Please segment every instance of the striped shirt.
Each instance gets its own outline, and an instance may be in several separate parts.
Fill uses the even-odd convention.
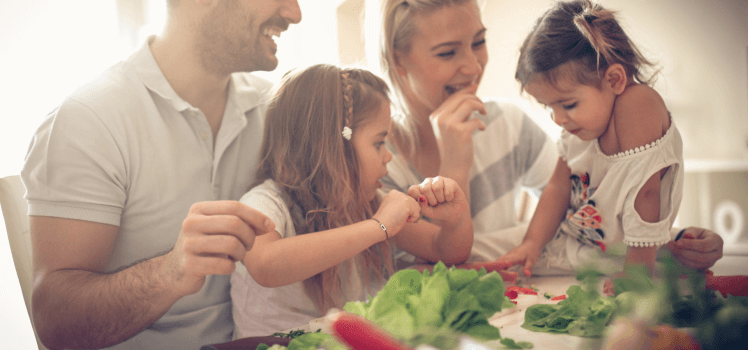
[[[545,187],[553,172],[558,156],[554,143],[544,131],[518,106],[495,99],[484,101],[488,114],[479,116],[486,125],[485,131],[476,131],[473,137],[474,159],[470,174],[470,205],[475,235],[470,261],[487,261],[494,260],[520,244],[527,228],[527,224],[518,222],[516,213],[518,196],[523,188],[537,194]],[[382,181],[385,190],[396,189],[407,193],[408,187],[421,183],[425,178],[390,143],[389,148],[393,154],[393,159],[388,165],[388,174]],[[399,265],[403,266],[414,259],[408,254],[401,253]]]

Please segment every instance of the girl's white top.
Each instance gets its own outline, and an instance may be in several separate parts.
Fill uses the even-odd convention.
[[[642,247],[659,246],[671,240],[670,230],[678,211],[682,196],[684,171],[683,167],[682,140],[675,123],[671,121],[671,126],[663,137],[647,145],[613,155],[606,155],[601,151],[598,140],[584,141],[564,130],[558,142],[559,156],[564,159],[571,170],[571,180],[572,187],[570,201],[566,219],[562,222],[559,229],[583,245],[603,248],[622,241],[629,246]],[[660,195],[660,215],[658,221],[652,223],[644,221],[634,208],[635,198],[649,177],[663,169],[668,169],[661,178]],[[573,266],[578,267],[580,256],[569,251],[569,257]]]
[[[234,339],[256,336],[268,336],[276,332],[280,332],[307,326],[311,320],[324,316],[327,312],[321,312],[317,310],[312,301],[305,293],[301,282],[274,288],[267,288],[260,285],[252,278],[243,264],[237,264],[236,270],[231,276],[231,294],[233,309],[233,317],[235,326]],[[255,187],[242,197],[240,201],[265,214],[275,223],[277,231],[283,239],[296,236],[296,232],[289,209],[281,196],[281,192],[274,181],[268,180]],[[357,269],[354,268],[349,278],[344,279],[342,283],[350,285],[344,292],[345,300],[364,300],[368,297],[364,293]],[[320,256],[326,253],[320,251]]]

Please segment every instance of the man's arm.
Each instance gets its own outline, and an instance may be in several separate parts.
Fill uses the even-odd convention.
[[[38,216],[30,216],[33,253],[34,284],[32,293],[33,321],[42,342],[49,348],[101,348],[120,343],[135,335],[157,320],[180,298],[200,290],[208,274],[232,274],[236,261],[241,260],[253,244],[255,235],[274,229],[274,225],[262,214],[238,202],[225,201],[221,202],[204,202],[193,205],[183,225],[174,249],[166,254],[143,261],[113,273],[103,273],[113,248],[118,228],[111,225],[68,219]]]

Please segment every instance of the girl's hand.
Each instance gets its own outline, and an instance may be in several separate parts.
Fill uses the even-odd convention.
[[[523,265],[523,271],[526,277],[530,277],[533,268],[542,251],[543,247],[538,247],[530,241],[525,241],[519,246],[513,249],[492,263],[492,266],[497,269],[506,269],[515,265]]]
[[[475,94],[477,85],[466,88],[455,93],[442,103],[429,117],[439,150],[441,158],[439,173],[455,178],[467,180],[468,174],[473,162],[473,147],[472,134],[476,129],[485,130],[486,125],[478,118],[470,118],[474,111],[485,115],[487,112],[483,103]]]
[[[408,190],[408,194],[414,199],[418,200],[421,206],[420,213],[429,218],[451,222],[460,220],[465,213],[467,213],[468,207],[467,201],[463,192],[460,187],[454,180],[445,177],[437,176],[437,177],[425,179],[420,185],[411,186]]]
[[[616,274],[605,280],[604,284],[603,285],[603,293],[601,293],[605,296],[614,296],[616,295],[614,285],[614,280],[618,278],[625,277],[624,272],[620,272]]]
[[[377,211],[373,216],[386,226],[389,237],[394,237],[402,228],[405,223],[417,221],[420,217],[420,207],[415,199],[397,190],[391,190],[384,198]]]

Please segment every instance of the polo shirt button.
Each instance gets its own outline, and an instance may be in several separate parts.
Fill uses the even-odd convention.
[[[207,133],[205,131],[201,131],[200,133],[200,137],[203,141],[204,140],[207,138]]]

